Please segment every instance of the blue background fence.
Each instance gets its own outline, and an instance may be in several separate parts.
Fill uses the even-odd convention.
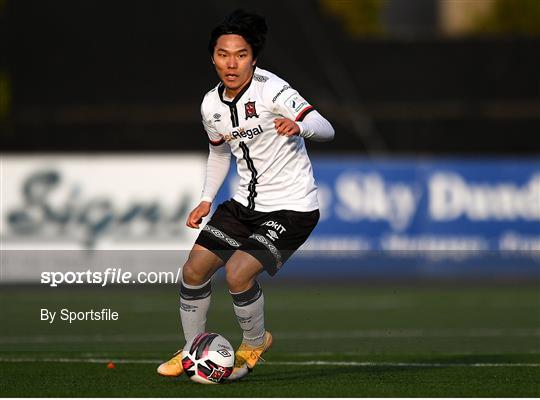
[[[313,158],[313,166],[319,189],[321,220],[309,240],[281,272],[288,276],[327,276],[344,277],[353,276],[387,278],[422,277],[534,278],[540,276],[540,161],[536,159],[454,159],[438,160],[406,159],[394,160],[376,159]],[[236,183],[235,167],[233,165],[217,201],[227,199],[233,194]]]

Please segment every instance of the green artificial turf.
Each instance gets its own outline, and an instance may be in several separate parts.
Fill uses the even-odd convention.
[[[60,288],[3,286],[0,295],[0,395],[4,397],[102,397],[471,397],[539,397],[540,392],[540,292],[537,285],[480,285],[463,287],[446,285],[425,286],[356,284],[352,282],[327,284],[281,284],[264,284],[266,304],[266,326],[274,335],[274,346],[250,375],[241,381],[222,385],[198,385],[185,377],[166,379],[155,374],[157,363],[168,358],[181,344],[177,289],[173,286],[78,287]],[[221,333],[236,347],[241,337],[226,289],[218,283],[214,289],[207,330]],[[40,320],[40,308],[59,311],[63,307],[76,311],[110,308],[120,313],[119,321],[67,322],[58,321],[53,324]],[[116,367],[108,370],[108,361],[114,362]]]

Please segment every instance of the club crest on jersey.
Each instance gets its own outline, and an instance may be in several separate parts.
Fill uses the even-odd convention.
[[[246,103],[245,104],[245,117],[246,121],[248,118],[254,117],[258,118],[259,117],[257,113],[255,105],[255,101],[250,101]]]

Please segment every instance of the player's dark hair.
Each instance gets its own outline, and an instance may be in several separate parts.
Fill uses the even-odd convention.
[[[251,47],[254,58],[257,58],[264,46],[266,38],[266,34],[268,30],[266,22],[264,17],[254,13],[249,13],[241,9],[237,9],[230,14],[217,26],[211,32],[208,49],[212,56],[218,39],[221,35],[228,34],[236,34],[242,36]]]

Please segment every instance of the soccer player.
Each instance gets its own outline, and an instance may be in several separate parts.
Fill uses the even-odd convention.
[[[211,32],[208,48],[220,82],[204,96],[201,108],[202,121],[209,139],[209,153],[205,180],[200,204],[188,215],[187,227],[198,228],[211,209],[212,203],[228,172],[231,153],[235,156],[240,183],[233,198],[220,204],[199,235],[182,270],[182,281],[180,291],[180,314],[186,342],[205,331],[206,316],[210,304],[211,278],[218,269],[225,265],[227,284],[232,297],[234,310],[243,333],[243,341],[235,355],[235,367],[229,379],[240,379],[253,369],[263,353],[272,345],[272,335],[264,329],[264,295],[256,277],[265,270],[272,277],[309,236],[319,220],[317,189],[303,139],[328,142],[334,138],[334,128],[295,90],[285,81],[274,74],[256,66],[257,59],[264,45],[267,28],[265,19],[261,16],[236,10]],[[183,373],[180,350],[167,362],[160,365],[157,370],[162,376],[178,376]]]

